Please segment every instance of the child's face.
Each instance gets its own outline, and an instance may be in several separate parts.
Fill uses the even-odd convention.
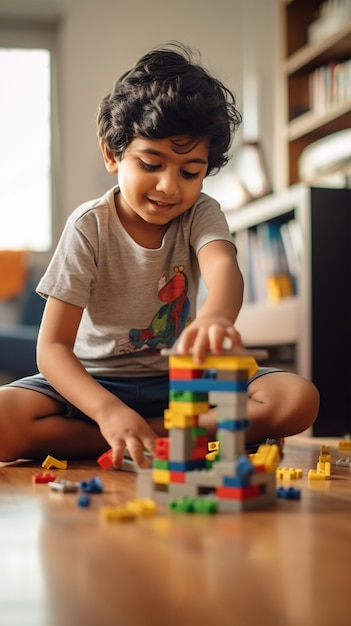
[[[154,225],[158,227],[167,225],[171,220],[185,212],[195,203],[201,190],[203,181],[208,167],[208,143],[205,139],[183,147],[176,145],[169,139],[154,140],[138,137],[133,139],[124,152],[122,158],[116,163],[120,190],[117,199],[117,208],[128,219],[139,218],[150,225]]]

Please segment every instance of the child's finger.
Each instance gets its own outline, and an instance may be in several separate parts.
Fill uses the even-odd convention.
[[[127,446],[129,453],[131,457],[140,468],[146,468],[150,467],[151,463],[144,454],[142,449],[142,445],[140,441],[133,437],[127,440]]]
[[[116,469],[120,469],[122,467],[124,455],[124,451],[126,446],[124,441],[120,440],[118,442],[113,444],[112,447],[112,459],[113,465]]]

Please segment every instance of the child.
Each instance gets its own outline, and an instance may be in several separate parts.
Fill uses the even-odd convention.
[[[7,461],[19,458],[40,458],[49,453],[62,458],[89,456],[97,457],[111,446],[115,467],[121,467],[125,447],[140,468],[149,465],[142,449],[153,453],[155,438],[164,434],[163,413],[168,403],[167,360],[159,351],[176,343],[178,352],[185,355],[191,349],[196,360],[202,361],[208,349],[220,354],[225,339],[230,340],[234,349],[241,346],[240,336],[233,327],[242,303],[243,281],[237,264],[235,247],[225,219],[217,202],[200,192],[204,178],[222,167],[227,161],[232,137],[241,120],[233,95],[224,85],[193,61],[190,52],[181,45],[174,44],[149,52],[118,80],[102,102],[98,114],[98,137],[107,172],[118,176],[118,183],[101,198],[86,203],[76,209],[69,218],[54,256],[38,286],[38,292],[47,300],[38,340],[37,357],[40,374],[13,382],[0,390],[0,460]],[[310,382],[290,373],[261,368],[249,383],[248,416],[252,423],[247,439],[251,442],[286,436],[307,429],[317,417],[319,393]],[[195,309],[200,272],[208,291],[207,299],[196,315]],[[210,414],[201,418],[214,436],[215,417]]]

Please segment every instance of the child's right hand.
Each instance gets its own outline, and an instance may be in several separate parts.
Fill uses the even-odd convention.
[[[105,411],[98,421],[101,433],[111,447],[112,451],[112,458],[113,466],[118,469],[122,467],[125,449],[127,448],[131,457],[140,468],[145,468],[150,467],[150,462],[144,454],[143,449],[147,450],[149,453],[154,454],[155,441],[157,437],[156,433],[151,429],[147,423],[137,412],[122,404],[112,410]]]

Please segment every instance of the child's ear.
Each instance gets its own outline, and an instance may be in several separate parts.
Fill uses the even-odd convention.
[[[116,174],[118,171],[118,166],[116,158],[113,152],[108,147],[105,142],[101,139],[99,142],[100,147],[103,157],[105,165],[106,168],[108,172],[112,174]]]

